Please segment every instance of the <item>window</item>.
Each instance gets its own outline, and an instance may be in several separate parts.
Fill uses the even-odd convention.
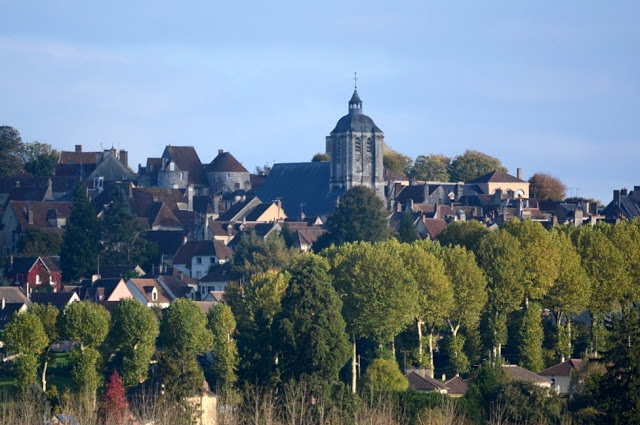
[[[215,264],[216,262],[216,257],[210,257],[210,262],[211,264]]]
[[[196,257],[196,263],[198,264],[202,264],[202,257]]]
[[[184,172],[181,172],[180,175],[180,179],[184,179]]]
[[[154,288],[152,291],[152,299],[153,301],[157,301],[157,290]]]
[[[36,275],[36,285],[40,285],[41,284],[40,275]]]
[[[196,278],[198,279],[202,277],[202,273],[201,271],[197,271],[196,274]]]

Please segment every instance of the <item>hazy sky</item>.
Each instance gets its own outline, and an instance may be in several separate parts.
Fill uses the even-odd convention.
[[[358,71],[358,86],[365,113],[374,119],[391,147],[414,158],[419,154],[441,153],[452,157],[472,148],[500,158],[513,175],[519,166],[525,179],[537,171],[559,176],[569,187],[568,195],[595,197],[608,204],[613,189],[639,185],[640,129],[640,2],[538,1],[534,2],[352,1],[293,2],[133,1],[0,1],[0,125],[11,125],[20,131],[24,141],[39,140],[66,151],[81,143],[87,151],[113,146],[128,149],[133,170],[149,156],[159,157],[165,145],[194,145],[203,163],[211,162],[219,149],[228,150],[251,171],[264,163],[309,161],[313,154],[324,151],[326,137],[346,110],[353,88],[353,72]]]

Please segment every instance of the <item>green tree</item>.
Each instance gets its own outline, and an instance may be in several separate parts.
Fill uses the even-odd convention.
[[[102,255],[104,265],[123,264],[141,264],[146,247],[146,240],[140,236],[145,231],[138,220],[129,210],[129,206],[124,191],[119,187],[114,187],[111,193],[111,201],[106,210],[104,216],[102,223],[102,237],[104,245],[104,251]]]
[[[520,277],[524,274],[524,267],[522,261],[524,254],[517,239],[509,233],[502,231],[495,231],[486,236],[480,244],[478,255],[478,261],[485,273],[487,281],[489,324],[491,334],[489,338],[492,342],[494,354],[497,360],[501,359],[501,348],[507,341],[506,321],[507,315],[519,307],[524,297],[525,293]]]
[[[437,240],[444,246],[451,246],[460,245],[471,251],[477,255],[480,243],[485,236],[489,233],[489,229],[483,224],[475,220],[469,220],[467,221],[456,221],[449,223],[445,229],[438,235]]]
[[[129,389],[146,379],[151,359],[155,351],[156,340],[159,333],[159,327],[158,322],[153,312],[134,299],[123,299],[117,303],[112,313],[111,328],[107,337],[107,347],[110,354],[115,355],[116,361],[116,367],[122,372],[122,380],[126,388]]]
[[[312,161],[313,162],[326,162],[330,161],[330,156],[326,153],[317,153],[313,156]]]
[[[471,150],[467,150],[464,154],[456,156],[451,162],[448,170],[450,175],[451,181],[461,181],[466,182],[496,170],[504,172],[509,172],[506,168],[502,166],[501,161],[498,159],[477,151]]]
[[[428,364],[432,378],[435,370],[434,361],[434,351],[437,340],[437,328],[443,324],[445,318],[449,316],[453,308],[454,298],[453,288],[445,270],[444,262],[432,250],[432,243],[428,241],[424,242],[420,241],[410,245],[404,244],[400,246],[400,255],[404,263],[404,267],[411,275],[417,285],[418,305],[416,320],[418,335],[418,358],[422,364],[428,363],[423,360],[422,339],[422,328],[425,327],[427,331],[427,344],[429,351]]]
[[[315,382],[329,382],[337,380],[339,371],[344,365],[350,354],[348,337],[345,332],[345,322],[341,315],[342,303],[332,285],[331,277],[328,273],[328,261],[311,253],[297,258],[288,270],[291,277],[282,302],[282,308],[274,320],[274,345],[278,354],[279,364],[283,377],[297,380],[304,376],[310,377]]]
[[[548,306],[555,316],[558,337],[556,349],[558,357],[570,358],[572,353],[571,320],[571,316],[585,311],[591,296],[591,290],[589,278],[582,266],[580,258],[567,234],[561,232],[553,231],[552,236],[556,245],[558,273],[556,280],[545,296],[544,305]]]
[[[629,220],[624,220],[613,226],[608,226],[603,229],[615,247],[617,247],[621,254],[626,267],[626,271],[629,281],[629,285],[626,292],[623,297],[626,302],[640,303],[640,267],[636,266],[640,263],[640,218],[636,218]]]
[[[318,252],[332,244],[339,245],[344,243],[360,241],[375,242],[386,240],[391,236],[387,223],[383,202],[377,196],[373,190],[364,186],[355,186],[347,191],[341,199],[337,208],[327,222],[328,233],[321,236],[314,245],[314,251]]]
[[[24,165],[20,157],[23,146],[21,137],[18,131],[12,127],[8,126],[0,126],[0,177],[5,177],[22,171]]]
[[[539,200],[543,200],[562,201],[566,195],[566,186],[562,183],[560,179],[545,173],[535,173],[529,180],[529,191],[531,196]]]
[[[373,361],[366,371],[363,377],[363,381],[364,387],[375,393],[399,391],[404,391],[408,389],[409,383],[406,377],[402,374],[396,361],[384,358],[378,358]]]
[[[207,327],[207,319],[206,315],[198,305],[193,301],[185,298],[179,298],[170,304],[168,308],[163,311],[162,320],[160,324],[160,340],[164,348],[171,352],[185,351],[194,355],[200,355],[210,350],[213,344],[213,336],[211,332]]]
[[[406,210],[403,215],[402,221],[401,221],[398,233],[398,241],[405,243],[411,243],[421,239],[416,229],[414,223],[414,219],[413,215],[410,211]]]
[[[536,372],[541,371],[544,367],[542,355],[542,343],[544,336],[540,315],[540,305],[532,302],[524,311],[520,326],[519,343],[519,347],[520,357],[519,364],[526,369]]]
[[[481,313],[487,302],[486,279],[482,270],[478,265],[474,253],[460,246],[445,247],[436,251],[439,256],[444,262],[446,274],[451,282],[453,295],[453,303],[446,320],[452,335],[452,340],[449,345],[449,355],[457,373],[466,373],[468,365],[468,360],[462,349],[464,345],[464,337],[458,334],[462,325],[467,329],[476,329],[478,324]]]
[[[220,386],[223,390],[229,388],[236,382],[237,378],[236,374],[238,363],[238,354],[236,342],[233,338],[236,328],[236,322],[231,309],[227,304],[217,303],[211,307],[207,315],[208,327],[213,335],[213,346],[212,351],[213,359],[212,370],[215,380],[215,384]]]
[[[392,171],[400,175],[405,175],[407,168],[411,165],[412,161],[410,157],[397,152],[389,148],[386,148],[383,154],[383,164],[384,168]]]
[[[331,273],[334,277],[334,285],[344,303],[342,311],[347,327],[347,333],[352,336],[353,349],[352,354],[352,392],[356,391],[356,338],[370,338],[382,346],[393,342],[396,335],[415,318],[418,310],[417,300],[418,296],[416,282],[404,266],[400,244],[395,239],[382,243],[372,244],[367,242],[349,243],[328,250],[323,254],[329,259],[331,266]]]
[[[93,201],[88,197],[86,187],[79,183],[73,191],[73,204],[64,235],[60,258],[62,272],[65,282],[75,281],[82,277],[94,274],[97,270],[101,236],[100,223],[97,218]]]
[[[408,176],[413,179],[423,181],[433,181],[446,182],[450,181],[450,176],[448,170],[450,165],[451,159],[442,155],[431,154],[427,156],[421,155],[417,157],[413,165],[408,168]]]
[[[48,304],[39,304],[37,303],[32,305],[29,311],[40,319],[46,334],[48,341],[47,347],[46,348],[40,357],[40,362],[42,365],[42,369],[41,378],[43,391],[47,392],[47,386],[46,375],[49,363],[52,359],[52,355],[50,345],[57,341],[58,341],[58,326],[57,326],[59,311],[55,306]]]
[[[34,175],[34,176],[45,177],[53,176],[55,168],[59,158],[59,152],[53,149],[51,145],[34,141],[35,142],[23,143],[20,155],[21,159],[24,164],[25,171]]]
[[[38,316],[29,312],[18,312],[13,315],[10,321],[6,324],[3,335],[3,339],[6,344],[9,351],[18,355],[16,359],[16,386],[21,391],[25,391],[33,385],[36,381],[37,369],[39,362],[39,356],[46,348],[48,343],[48,339],[43,325]]]
[[[281,301],[288,286],[289,274],[270,271],[254,275],[252,279],[242,285],[232,284],[226,288],[225,297],[237,322],[237,328],[236,337],[240,361],[238,370],[239,376],[243,381],[253,384],[257,381],[265,383],[269,381],[277,380],[275,366],[276,354],[273,346],[272,327],[275,316],[281,309]]]
[[[97,370],[101,361],[101,356],[97,349],[103,342],[108,334],[110,323],[110,314],[103,306],[87,301],[74,302],[66,307],[60,319],[60,332],[63,338],[76,342],[80,345],[72,351],[71,356],[73,364],[72,375],[75,385],[84,396],[95,406],[95,399],[96,391],[101,383],[101,377]]]
[[[295,255],[295,251],[287,247],[284,240],[281,236],[274,234],[270,235],[265,239],[259,236],[253,231],[243,235],[240,240],[234,251],[234,255],[231,261],[230,271],[233,278],[244,282],[250,280],[254,274],[262,273],[272,270],[278,271],[286,268],[291,262]]]
[[[62,242],[61,236],[55,233],[41,230],[37,228],[27,228],[20,236],[17,242],[17,249],[21,256],[56,256],[60,254]]]

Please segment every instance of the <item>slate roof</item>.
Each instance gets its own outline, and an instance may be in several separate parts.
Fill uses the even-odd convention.
[[[248,171],[231,153],[227,152],[221,152],[215,157],[207,167],[207,172],[241,172],[248,173]]]
[[[354,109],[348,108],[349,113],[341,118],[340,119],[331,133],[332,134],[352,132],[373,132],[382,134],[382,130],[379,129],[370,117],[362,114],[362,102],[356,90],[355,90],[349,102],[349,105],[357,103],[358,107]]]
[[[194,147],[192,146],[167,146],[162,156],[163,158],[172,159],[179,170],[188,171],[188,180],[190,184],[202,186],[207,186],[208,182],[204,172],[203,166]]]
[[[158,245],[161,253],[168,256],[174,256],[178,250],[184,243],[184,233],[181,231],[147,231],[145,235],[145,239]]]
[[[384,170],[383,177],[385,181],[408,181],[409,179],[406,175],[399,174],[391,170],[385,168]]]
[[[399,194],[395,198],[397,202],[404,205],[408,200],[413,200],[414,203],[424,203],[426,200],[426,196],[427,188],[426,184],[419,184],[417,185],[405,186]]]
[[[227,262],[228,263],[221,264],[216,266],[207,274],[203,277],[198,280],[203,283],[216,282],[228,282],[229,280],[228,274],[230,270],[231,263]]]
[[[11,272],[20,274],[27,273],[31,270],[36,263],[39,257],[15,257],[13,260],[13,265],[10,270]]]
[[[15,187],[10,191],[7,199],[11,201],[44,201],[48,191],[48,187],[24,187]]]
[[[53,305],[60,311],[64,310],[76,293],[72,292],[62,292],[52,293],[38,292],[34,292],[30,294],[32,303],[47,305]]]
[[[5,299],[6,304],[27,304],[27,306],[31,306],[32,304],[20,287],[6,287],[0,287],[0,297]]]
[[[122,278],[125,273],[135,270],[139,266],[135,265],[110,265],[106,266],[100,266],[100,275],[102,279],[118,279]]]
[[[582,366],[582,359],[570,359],[566,361],[558,364],[557,364],[538,373],[538,375],[545,376],[570,376],[571,370],[576,369],[580,369]]]
[[[178,249],[173,261],[174,264],[186,264],[189,268],[191,265],[191,259],[195,256],[216,256],[221,259],[225,259],[230,258],[234,252],[220,241],[214,240],[208,240],[206,241],[188,241]]]
[[[448,388],[448,394],[453,395],[462,395],[466,393],[469,388],[469,383],[459,377],[455,377],[447,381],[443,384]]]
[[[546,384],[551,385],[551,381],[548,379],[528,370],[516,365],[502,365],[503,371],[511,378],[515,380],[519,380],[531,382],[541,384]]]
[[[527,182],[518,178],[501,171],[496,170],[491,172],[470,181],[465,183],[469,184],[490,183],[527,183]]]
[[[290,163],[274,164],[265,182],[257,192],[258,197],[263,201],[268,202],[280,199],[286,215],[292,217],[300,216],[301,206],[305,215],[311,216],[331,214],[335,210],[337,198],[345,192],[337,190],[332,192],[329,190],[330,172],[330,162],[312,162],[308,163]]]
[[[250,213],[246,215],[246,220],[249,221],[258,221],[258,219],[274,204],[272,203],[263,203],[258,205],[249,212]]]
[[[409,388],[420,391],[441,391],[448,390],[446,386],[438,380],[434,379],[427,375],[421,375],[414,371],[411,371],[405,375],[409,382]]]
[[[161,280],[166,285],[169,290],[176,298],[180,298],[185,297],[195,290],[184,280],[172,275],[160,275],[157,279]],[[196,286],[197,285],[197,281],[192,280]],[[182,276],[185,277],[185,275]]]
[[[252,198],[247,198],[246,200],[233,204],[227,211],[220,215],[217,221],[233,221],[241,219],[243,214],[245,214],[250,211],[262,202],[257,196]]]
[[[212,215],[215,211],[211,203],[211,198],[208,196],[193,196],[193,210],[203,215],[208,213]]]

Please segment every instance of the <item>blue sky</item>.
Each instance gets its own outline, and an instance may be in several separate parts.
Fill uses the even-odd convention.
[[[498,157],[512,173],[520,166],[526,179],[536,172],[546,172],[561,178],[569,188],[568,194],[593,197],[609,203],[612,189],[640,185],[638,165],[640,145],[640,45],[640,2],[512,2],[409,2],[355,1],[294,2],[128,1],[0,1],[0,124],[17,127],[25,141],[37,140],[67,151],[81,143],[87,151],[113,146],[128,149],[132,169],[149,156],[158,157],[166,144],[195,146],[203,163],[211,162],[219,149],[228,150],[250,170],[264,163],[309,161],[314,153],[324,151],[326,137],[346,110],[353,88],[353,72],[358,71],[358,85],[365,113],[374,119],[391,147],[414,158],[419,154],[441,153],[452,157],[472,148]]]

